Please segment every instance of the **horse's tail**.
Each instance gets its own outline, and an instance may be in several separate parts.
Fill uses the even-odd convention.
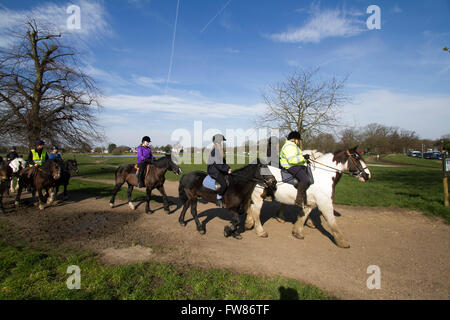
[[[115,171],[115,183],[117,183],[117,175],[120,168],[120,165]]]
[[[178,189],[179,193],[179,200],[184,204],[188,199],[186,193],[184,189],[183,182],[183,176],[180,180]]]

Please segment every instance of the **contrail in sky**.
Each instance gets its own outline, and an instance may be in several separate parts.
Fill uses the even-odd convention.
[[[203,33],[205,29],[210,25],[208,24],[211,24],[220,13],[228,6],[231,1],[232,0],[229,0],[218,12],[205,26],[201,31],[201,33]]]
[[[173,61],[174,51],[175,42],[177,25],[179,9],[180,4],[180,0],[178,0],[177,3],[176,15],[175,17],[174,28],[172,44],[171,54],[169,67],[167,81],[166,80],[165,94],[167,94],[168,84],[170,80],[172,68]]]

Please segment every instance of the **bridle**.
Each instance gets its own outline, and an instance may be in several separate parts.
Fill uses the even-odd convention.
[[[347,167],[347,171],[340,170],[329,166],[312,159],[307,160],[313,162],[330,169],[341,174],[346,174],[355,177],[360,177],[365,173],[365,169],[369,169],[368,168],[367,166],[363,167],[361,166],[360,162],[356,160],[348,150],[346,152],[349,157],[348,160]],[[350,163],[359,171],[357,172],[351,172],[350,169]]]

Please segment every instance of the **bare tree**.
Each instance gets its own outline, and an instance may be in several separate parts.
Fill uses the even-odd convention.
[[[0,51],[0,122],[2,129],[0,135],[3,139],[18,141],[32,146],[37,138],[45,139],[52,143],[79,146],[87,145],[94,140],[102,138],[96,123],[95,112],[99,107],[98,99],[100,95],[93,79],[81,70],[78,55],[74,48],[63,44],[60,39],[62,34],[53,31],[51,27],[39,25],[33,19],[26,23],[26,32],[9,31],[9,36],[13,36],[16,40],[10,49]]]
[[[263,127],[276,128],[285,133],[289,131],[298,131],[306,139],[333,129],[339,125],[338,112],[340,107],[350,100],[342,91],[346,78],[339,80],[334,77],[325,81],[318,79],[319,68],[311,70],[303,70],[289,74],[284,82],[269,86],[267,91],[262,94],[263,99],[267,107],[266,112],[256,120],[258,126]]]

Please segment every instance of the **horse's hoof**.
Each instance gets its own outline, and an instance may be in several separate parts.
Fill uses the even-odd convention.
[[[241,240],[242,238],[243,237],[239,234],[234,233],[232,234],[233,238],[234,238],[238,240]]]
[[[114,203],[109,202],[111,203],[109,203],[110,208],[113,208],[114,207]]]
[[[15,207],[19,207],[19,202],[17,201],[14,202]]]
[[[152,214],[155,212],[151,210],[146,210],[146,213],[148,214]]]
[[[268,233],[264,231],[263,233],[257,235],[260,237],[263,238],[268,238]]]
[[[286,221],[284,219],[277,217],[276,219],[279,223],[283,223],[283,225]]]
[[[41,204],[40,206],[39,204],[39,210],[42,210],[40,211],[44,210],[45,206]]]
[[[350,248],[350,247],[349,243],[345,240],[338,240],[340,241],[335,240],[336,245],[341,248]]]
[[[231,228],[229,226],[225,226],[224,229],[224,235],[225,237],[229,237],[230,236],[232,232],[231,233]]]
[[[201,229],[197,231],[202,235],[206,234],[206,231],[204,229]]]
[[[179,221],[179,224],[184,227],[188,224],[187,223],[182,221]]]
[[[294,232],[292,232],[292,235],[298,239],[299,239],[303,240],[304,238],[304,236],[298,233]]]
[[[135,207],[130,201],[129,204],[128,203],[130,209],[133,210],[135,210]]]

